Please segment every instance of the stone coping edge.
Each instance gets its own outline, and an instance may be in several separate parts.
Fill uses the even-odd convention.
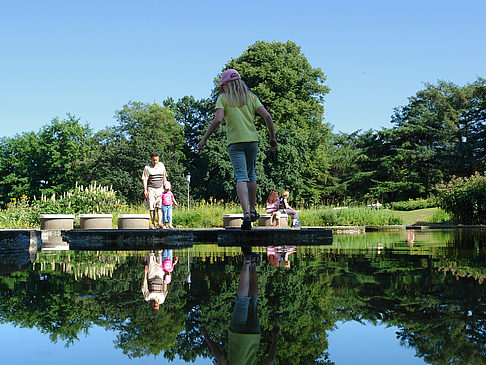
[[[82,218],[111,218],[114,216],[111,214],[79,214],[79,217]]]
[[[76,215],[72,214],[40,214],[40,219],[74,219]]]
[[[150,215],[148,214],[120,214],[119,213],[118,218],[126,219],[133,218],[138,219],[136,218],[143,219],[150,219]]]

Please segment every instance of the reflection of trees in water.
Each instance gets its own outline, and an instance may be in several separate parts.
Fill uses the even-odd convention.
[[[433,363],[447,363],[455,358],[466,363],[480,363],[485,357],[485,322],[484,287],[471,277],[456,278],[438,271],[445,260],[464,260],[460,267],[475,268],[484,267],[481,256],[457,257],[457,251],[440,250],[437,257],[416,254],[403,256],[385,247],[379,255],[370,251],[347,251],[343,253],[320,247],[301,247],[290,258],[292,264],[290,269],[275,270],[265,260],[258,266],[260,319],[262,327],[261,359],[271,340],[270,329],[275,322],[281,326],[277,358],[280,363],[314,363],[319,358],[327,360],[327,332],[340,320],[367,320],[375,323],[380,322],[399,327],[398,335],[403,343],[414,347],[418,355]],[[204,246],[191,248],[191,290],[185,283],[187,272],[187,251],[179,251],[180,263],[174,272],[167,299],[157,314],[153,313],[143,298],[140,290],[143,273],[142,253],[95,253],[82,252],[60,253],[57,259],[39,256],[31,270],[0,276],[0,320],[31,328],[37,327],[54,341],[60,340],[70,344],[95,324],[117,332],[115,346],[131,357],[162,354],[167,360],[180,357],[189,362],[201,355],[211,356],[197,329],[202,324],[226,344],[227,327],[234,302],[241,262],[238,249]],[[76,276],[69,270],[61,271],[65,259],[74,267],[85,260],[100,265],[114,265],[110,276]]]

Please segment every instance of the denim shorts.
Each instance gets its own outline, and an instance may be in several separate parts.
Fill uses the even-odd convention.
[[[229,145],[228,150],[230,158],[235,176],[236,182],[249,182],[257,180],[255,169],[257,155],[258,149],[258,142],[248,142],[234,143]]]
[[[236,303],[233,311],[229,328],[233,332],[238,333],[257,334],[261,332],[259,320],[257,316],[257,303],[258,297],[237,297]]]

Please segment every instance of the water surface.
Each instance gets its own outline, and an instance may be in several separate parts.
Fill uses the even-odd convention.
[[[280,246],[276,243],[252,248],[262,256],[256,270],[258,279],[258,312],[262,333],[258,356],[261,362],[266,356],[271,342],[271,330],[274,325],[280,326],[276,364],[313,364],[317,363],[356,364],[474,364],[486,364],[485,337],[486,314],[484,280],[486,276],[484,230],[430,231],[374,233],[336,236],[331,246]],[[2,363],[13,364],[31,360],[41,364],[131,363],[212,364],[213,356],[198,329],[203,325],[223,347],[227,344],[227,330],[233,308],[243,261],[240,247],[223,247],[209,244],[173,251],[180,261],[175,267],[166,300],[157,312],[152,311],[142,295],[141,286],[144,273],[144,251],[117,252],[97,251],[39,251],[32,263],[0,264],[0,340],[2,344]]]

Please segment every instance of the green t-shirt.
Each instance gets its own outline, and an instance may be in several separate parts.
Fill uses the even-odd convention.
[[[261,334],[248,334],[236,333],[229,330],[228,343],[229,343],[228,350],[227,363],[230,365],[251,365],[256,364],[256,357],[258,348],[260,342]]]
[[[223,118],[226,124],[227,145],[233,144],[233,143],[258,141],[258,133],[254,124],[255,114],[258,108],[262,106],[262,104],[258,98],[254,94],[250,94],[248,103],[241,107],[231,106],[224,102],[224,95],[219,96],[216,103],[216,109],[220,108],[224,110],[224,116]]]

